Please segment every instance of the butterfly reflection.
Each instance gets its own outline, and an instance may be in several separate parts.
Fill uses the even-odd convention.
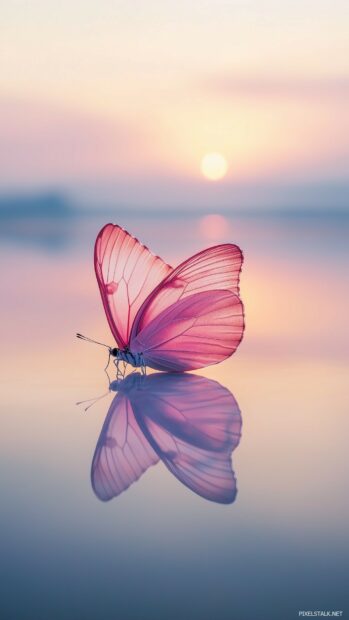
[[[237,493],[236,482],[231,462],[231,454],[239,443],[241,434],[241,414],[237,403],[231,392],[216,382],[196,375],[159,373],[146,376],[134,373],[122,380],[112,382],[111,389],[118,391],[109,408],[94,454],[91,471],[91,482],[95,493],[100,500],[107,501],[119,495],[138,479],[151,466],[161,460],[176,478],[194,492],[211,501],[227,504],[234,502]]]

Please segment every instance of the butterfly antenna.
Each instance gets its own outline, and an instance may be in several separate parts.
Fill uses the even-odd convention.
[[[90,403],[88,406],[84,407],[84,410],[85,412],[97,402],[106,396],[110,393],[110,390],[107,391],[107,392],[98,397],[93,398],[77,402],[76,404],[77,406],[82,405],[89,402]]]
[[[101,343],[83,335],[79,333],[76,333],[76,337],[83,340],[88,342],[97,344],[106,347],[110,352],[110,347],[107,345],[103,343]]]

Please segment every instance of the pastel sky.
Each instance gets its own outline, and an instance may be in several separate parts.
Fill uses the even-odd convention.
[[[245,202],[257,206],[263,193],[265,202],[285,200],[283,187],[294,188],[300,205],[323,199],[322,187],[334,187],[339,201],[343,201],[343,189],[349,161],[349,4],[343,0],[277,0],[198,1],[176,2],[150,0],[146,2],[79,0],[68,2],[4,0],[1,11],[0,40],[0,191],[53,186],[88,194],[90,190],[139,206],[147,203],[203,206],[214,203],[222,207]],[[228,174],[222,181],[212,183],[201,176],[200,161],[210,151],[221,152],[228,161]]]

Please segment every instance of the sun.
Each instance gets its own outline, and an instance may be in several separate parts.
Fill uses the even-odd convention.
[[[209,180],[216,181],[222,179],[226,174],[228,169],[228,165],[226,160],[224,156],[217,152],[212,152],[214,153],[209,153],[204,156],[201,162],[201,171],[204,176]]]

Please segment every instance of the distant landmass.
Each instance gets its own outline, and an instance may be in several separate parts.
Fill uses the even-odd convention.
[[[227,217],[288,217],[292,218],[303,217],[321,218],[326,217],[348,217],[349,213],[348,205],[349,186],[346,193],[345,188],[332,188],[326,186],[322,188],[322,200],[313,201],[311,192],[291,191],[285,191],[285,195],[292,194],[292,206],[285,200],[278,205],[275,196],[269,202],[265,200],[258,204],[257,198],[247,200],[241,188],[236,188],[235,193],[231,190],[231,205],[226,204],[220,207],[217,205],[213,208],[208,205],[189,204],[179,200],[178,205],[170,204],[162,208],[157,204],[153,204],[148,200],[142,205],[124,200],[116,194],[107,196],[102,192],[99,198],[91,192],[92,196],[75,194],[70,196],[60,191],[53,191],[0,195],[0,220],[4,226],[5,221],[11,222],[15,220],[34,220],[37,224],[39,220],[66,220],[71,218],[94,217],[100,217],[113,218],[125,215],[129,217],[159,217],[159,213],[164,218],[196,216],[213,213],[220,213]],[[259,196],[258,188],[254,188],[255,197]],[[251,197],[254,192],[251,187]],[[333,195],[332,203],[329,199]]]
[[[71,233],[69,224],[71,217],[77,213],[75,209],[65,197],[57,192],[45,192],[47,193],[0,196],[0,243],[7,243],[16,244],[20,247],[32,246],[47,251],[56,251],[64,249],[70,242]]]
[[[30,218],[59,218],[69,216],[74,214],[75,210],[65,197],[61,194],[52,192],[46,193],[10,195],[4,196],[0,196],[0,218],[5,219]]]

